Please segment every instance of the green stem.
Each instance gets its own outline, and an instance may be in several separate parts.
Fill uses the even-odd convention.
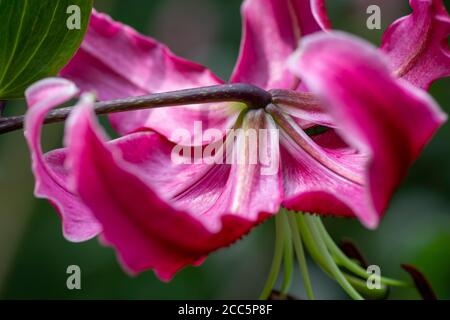
[[[307,264],[302,243],[301,235],[296,222],[295,217],[292,213],[288,213],[288,217],[291,229],[292,238],[294,245],[300,272],[302,276],[303,282],[306,292],[307,296],[309,300],[314,300],[314,295]]]
[[[364,279],[368,279],[369,275],[366,270],[350,259],[345,255],[335,243],[331,237],[326,230],[323,224],[320,219],[317,219],[316,224],[319,231],[328,249],[335,258],[337,263],[356,275]],[[408,286],[408,284],[402,281],[384,277],[381,277],[381,283],[386,285],[395,286]]]
[[[310,230],[312,239],[316,245],[316,249],[322,258],[321,261],[325,267],[331,274],[352,299],[359,300],[363,300],[363,298],[355,289],[346,278],[334,261],[325,244],[321,237],[320,233],[317,226],[317,217],[312,216],[308,215],[309,216],[298,215],[298,221],[301,226],[302,224],[302,229],[306,229]]]
[[[292,235],[286,213],[282,208],[279,213],[280,217],[282,221],[283,228],[284,246],[284,259],[283,263],[284,267],[284,271],[283,280],[280,292],[282,297],[286,297],[288,293],[292,283],[293,273],[293,254],[292,239]]]
[[[283,232],[283,226],[282,219],[278,213],[275,217],[275,243],[274,254],[270,271],[264,287],[262,292],[259,298],[261,300],[266,300],[269,296],[273,288],[278,277],[282,260],[283,254],[284,240],[282,232]]]

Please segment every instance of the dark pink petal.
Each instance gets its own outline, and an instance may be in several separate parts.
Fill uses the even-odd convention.
[[[311,9],[314,17],[321,29],[326,30],[331,29],[331,22],[328,17],[326,7],[326,1],[324,0],[310,0]],[[311,31],[314,32],[315,30]]]
[[[105,144],[105,138],[94,118],[92,110],[89,106],[82,106],[74,111],[69,120],[65,138],[68,149],[68,163],[75,188],[83,201],[92,211],[103,227],[103,240],[117,249],[121,262],[133,273],[152,268],[161,279],[168,280],[180,269],[189,264],[199,264],[209,252],[228,245],[245,235],[253,226],[278,210],[283,195],[279,174],[261,175],[261,166],[214,164],[177,164],[172,161],[171,154],[174,145],[159,135],[151,132],[141,132],[128,135],[109,144]],[[255,118],[261,119],[262,111],[246,122],[250,122]],[[275,126],[266,118],[262,118],[268,126]]]
[[[48,199],[57,209],[61,216],[63,223],[63,231],[64,235],[68,240],[75,241],[81,241],[86,240],[95,236],[101,231],[101,227],[93,217],[88,209],[82,204],[77,196],[68,189],[67,172],[64,167],[65,153],[61,151],[54,151],[44,156],[42,152],[40,141],[41,131],[44,117],[49,110],[67,101],[77,94],[78,90],[73,83],[63,79],[51,78],[39,82],[30,87],[26,92],[27,102],[30,108],[26,115],[25,124],[25,136],[31,152],[32,160],[32,167],[36,182],[35,185],[35,193],[36,197]]]
[[[444,6],[442,0],[410,0],[410,4],[413,10],[413,13],[396,21],[388,28],[383,37],[381,49],[389,56],[391,68],[397,76],[404,78],[416,86],[425,89],[435,80],[450,75],[450,49],[448,45],[448,37],[450,33],[450,18]]]
[[[246,0],[242,6],[243,26],[243,36],[241,42],[240,55],[231,78],[231,82],[239,82],[250,83],[266,89],[275,88],[291,89],[296,87],[299,80],[286,70],[286,60],[297,46],[300,37],[321,30],[329,25],[325,12],[323,0]]]
[[[93,11],[87,34],[78,52],[68,65],[62,70],[61,75],[75,82],[82,91],[95,91],[100,100],[107,100],[196,87],[220,84],[224,83],[203,66],[187,61],[176,56],[166,47],[153,39],[145,37],[126,25],[113,21],[109,16]],[[237,116],[238,112],[227,104],[211,104],[209,105],[193,106],[134,111],[109,115],[113,126],[122,134],[149,128],[156,130],[170,139],[175,129],[185,129],[193,134],[193,119],[203,120],[203,129],[214,128],[224,131],[232,125]]]
[[[367,155],[358,153],[339,138],[334,131],[330,130],[317,136],[309,137],[302,129],[293,118],[274,107],[268,109],[283,129],[280,136],[282,165],[285,196],[283,206],[292,210],[339,216],[352,216],[357,215],[365,224],[377,214],[372,208],[367,206],[364,196],[363,180],[364,182],[363,167],[368,159]]]
[[[281,139],[282,147],[282,160],[286,198],[282,205],[291,210],[337,216],[357,216],[366,226],[374,227],[373,217],[377,215],[371,206],[367,206],[367,202],[365,198],[364,188],[360,185],[352,180],[335,173],[335,166],[346,167],[337,161],[333,161],[334,166],[323,165],[315,159],[304,149],[299,147],[297,143],[290,137],[284,134]],[[365,157],[356,157],[355,152],[351,152],[351,149],[345,148],[346,149],[333,151],[340,159],[343,155],[348,154],[348,159],[353,164],[364,163]],[[322,151],[323,156],[327,154]]]
[[[292,191],[286,202],[300,210],[307,210],[315,205],[326,209],[326,201],[333,205],[327,209],[333,213],[333,206],[336,205],[340,214],[349,214],[357,216],[368,227],[375,227],[386,208],[394,190],[406,174],[407,170],[436,131],[445,120],[446,116],[426,93],[404,81],[393,77],[381,54],[369,44],[345,33],[316,34],[304,40],[302,49],[290,61],[290,69],[303,78],[310,90],[321,99],[339,125],[338,132],[351,148],[345,152],[357,151],[353,160],[348,156],[345,161],[334,162],[338,158],[324,156],[325,150],[316,144],[307,143],[305,148],[315,148],[307,153],[323,167],[322,171],[315,170],[312,165],[304,165],[305,170],[309,170],[310,176],[303,175],[308,184],[316,183],[317,195],[312,194],[314,188],[299,190],[295,195]],[[325,169],[328,175],[335,173],[341,178],[327,181],[322,173]],[[306,193],[306,205],[300,202]],[[324,186],[314,180],[319,179],[325,182]],[[296,204],[291,202],[297,198]],[[304,156],[300,161],[306,161]]]

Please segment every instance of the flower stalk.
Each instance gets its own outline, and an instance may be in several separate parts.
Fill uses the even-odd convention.
[[[240,83],[235,83],[194,88],[147,95],[114,100],[97,102],[94,107],[95,113],[99,115],[113,113],[144,109],[167,107],[186,105],[210,103],[231,102],[238,102],[246,104],[248,108],[263,108],[271,102],[272,98],[271,94],[267,91],[253,85]],[[24,128],[23,127],[25,117],[21,115],[4,118],[0,120],[0,134],[1,134]],[[51,123],[61,122],[67,119],[74,107],[70,106],[53,110],[47,114],[44,123],[48,124]]]

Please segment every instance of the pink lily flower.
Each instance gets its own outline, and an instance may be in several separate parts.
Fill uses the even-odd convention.
[[[322,0],[246,0],[242,8],[244,29],[240,55],[230,81],[252,84],[272,92],[272,103],[248,110],[240,123],[244,129],[280,129],[280,138],[258,146],[279,161],[279,171],[270,175],[262,174],[263,164],[250,164],[248,159],[239,164],[174,164],[171,160],[174,130],[182,128],[194,134],[194,120],[202,121],[204,131],[210,128],[220,129],[224,138],[227,130],[237,123],[242,110],[226,103],[143,110],[110,115],[110,121],[122,137],[109,141],[95,119],[92,96],[85,93],[67,122],[64,148],[43,155],[39,140],[43,119],[49,110],[76,96],[78,92],[95,90],[101,100],[224,83],[205,68],[177,57],[164,46],[101,14],[93,12],[88,33],[78,53],[60,75],[68,79],[46,79],[32,86],[26,93],[29,109],[25,123],[26,137],[30,147],[36,181],[35,194],[52,202],[62,216],[64,236],[71,241],[83,241],[100,234],[104,241],[115,248],[124,267],[132,273],[153,269],[161,280],[170,280],[178,270],[190,264],[198,265],[210,252],[231,244],[250,231],[252,227],[278,212],[281,206],[293,210],[340,216],[357,217],[366,227],[375,228],[386,210],[391,196],[412,163],[447,117],[424,90],[434,80],[450,74],[450,53],[444,42],[450,31],[450,20],[440,0],[411,0],[412,14],[397,21],[386,31],[381,50],[353,36],[337,32],[319,32],[330,28]],[[323,133],[310,136],[304,131],[318,124],[331,128]],[[301,36],[300,49],[295,52]],[[236,142],[234,148],[243,148]]]

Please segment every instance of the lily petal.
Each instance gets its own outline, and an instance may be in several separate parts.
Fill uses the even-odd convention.
[[[440,126],[446,120],[446,116],[428,94],[403,80],[393,77],[383,55],[368,43],[345,33],[333,32],[328,34],[313,35],[303,40],[303,49],[291,58],[289,64],[292,71],[303,78],[307,85],[323,102],[339,126],[339,133],[349,146],[358,151],[358,155],[367,156],[361,188],[347,191],[354,194],[355,201],[351,200],[339,199],[339,195],[333,198],[340,200],[341,206],[345,206],[367,226],[373,228],[377,226],[380,218],[386,209],[390,198],[412,163]],[[328,198],[334,197],[328,194]]]
[[[326,109],[321,106],[319,100],[311,94],[307,92],[303,92],[288,90],[273,89],[269,91],[272,95],[272,102],[276,105],[283,111],[288,114],[291,115],[302,128],[308,128],[316,125],[320,125],[330,127],[335,127],[329,114]]]
[[[70,190],[67,177],[67,172],[64,167],[65,153],[60,151],[54,151],[44,156],[42,152],[40,141],[41,131],[43,124],[44,117],[49,110],[65,102],[75,96],[79,92],[74,84],[66,80],[58,78],[50,78],[41,81],[30,87],[26,92],[26,96],[27,102],[30,108],[26,115],[25,122],[25,137],[31,152],[32,164],[32,169],[36,180],[34,193],[36,197],[48,199],[57,209],[62,219],[64,236],[69,240],[75,242],[87,240],[95,236],[101,231],[101,227],[86,207],[82,204],[77,196]]]
[[[282,129],[280,138],[284,188],[285,192],[285,199],[282,205],[291,210],[338,216],[353,216],[358,212],[361,220],[365,222],[373,220],[377,215],[371,206],[367,206],[364,196],[364,185],[363,167],[367,161],[367,155],[358,153],[341,140],[334,131],[330,130],[310,138],[298,124],[296,120],[274,107],[267,110],[272,114]]]
[[[149,94],[203,86],[222,84],[221,80],[204,67],[176,56],[166,47],[153,39],[143,36],[131,28],[113,20],[107,15],[93,11],[86,36],[80,48],[75,56],[61,72],[62,76],[75,82],[82,91],[95,91],[100,100],[108,100]],[[194,119],[203,120],[203,129],[214,128],[222,130],[224,135],[227,128],[231,127],[238,115],[238,110],[228,103],[220,104],[213,104],[142,110],[120,113],[110,115],[110,119],[113,126],[121,135],[150,128],[164,135],[171,140],[174,129],[184,129],[189,131],[194,138],[193,123]]]
[[[394,22],[387,30],[383,36],[381,49],[389,56],[391,68],[396,75],[405,79],[414,85],[423,89],[427,89],[434,80],[450,75],[450,49],[448,43],[448,37],[450,33],[450,18],[444,6],[442,0],[410,0],[410,5],[413,9],[413,13]]]
[[[108,144],[94,117],[92,106],[83,106],[74,110],[68,122],[65,139],[68,150],[68,164],[76,191],[103,226],[103,238],[105,242],[115,247],[124,266],[131,272],[139,272],[153,268],[160,279],[169,281],[177,271],[189,264],[198,265],[209,252],[228,245],[240,238],[259,222],[278,211],[282,196],[281,180],[279,174],[260,176],[260,166],[245,166],[221,164],[175,164],[170,157],[174,145],[158,134],[147,132],[134,133]]]
[[[313,15],[316,21],[319,25],[321,29],[326,30],[331,29],[332,27],[331,22],[327,14],[326,5],[326,1],[324,0],[310,0],[310,4]]]
[[[298,79],[286,70],[285,61],[296,48],[300,37],[309,34],[319,31],[329,26],[326,17],[324,0],[246,0],[242,6],[243,26],[243,36],[241,42],[240,54],[230,82],[239,82],[250,83],[265,89],[277,88],[282,89],[295,89],[298,84]]]

